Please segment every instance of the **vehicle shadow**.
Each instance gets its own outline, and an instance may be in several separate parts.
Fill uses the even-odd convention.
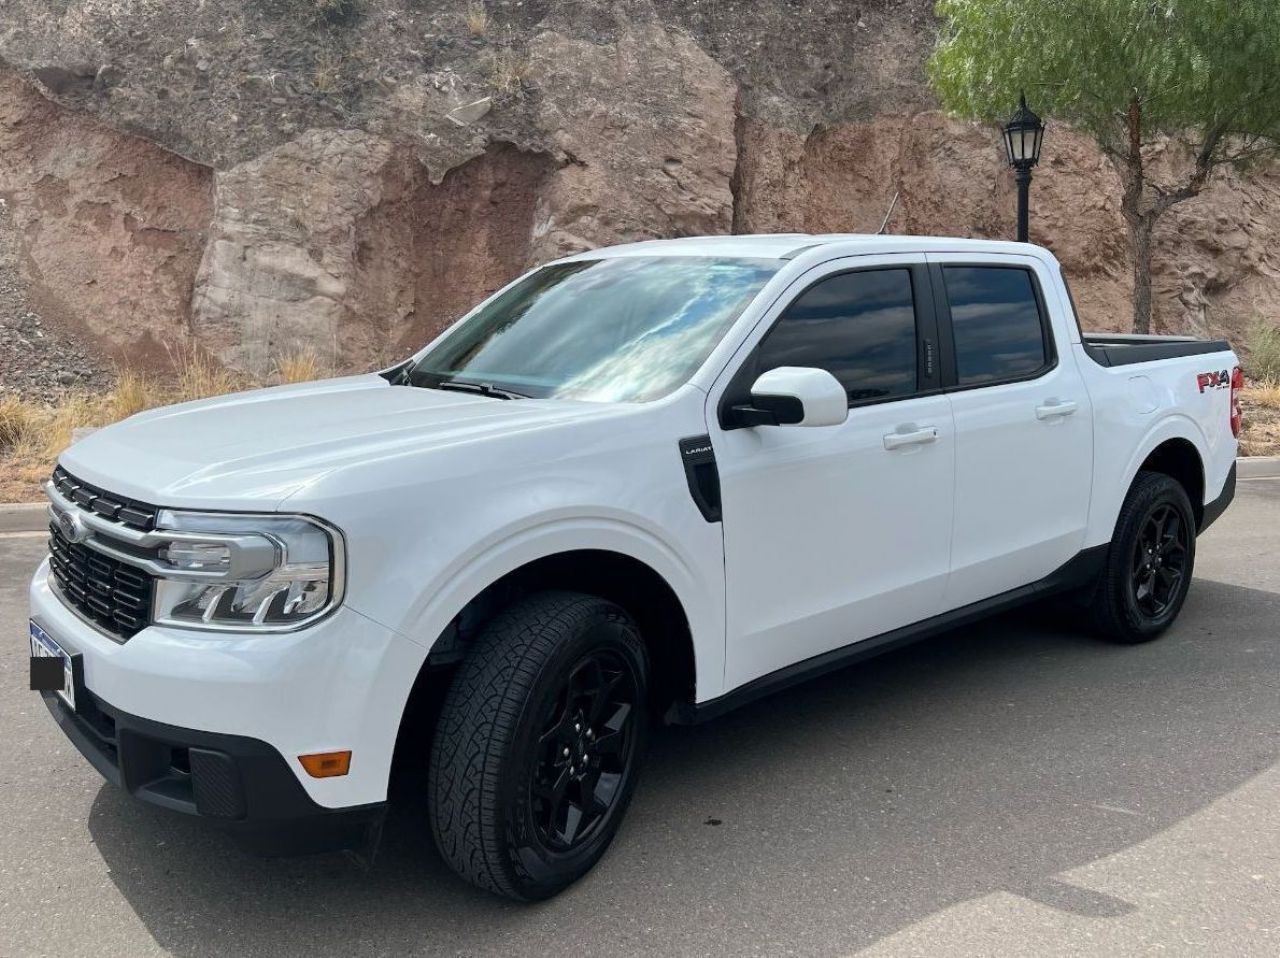
[[[555,900],[530,906],[504,902],[461,884],[437,857],[417,809],[402,806],[391,816],[381,856],[367,872],[340,855],[284,860],[254,859],[193,822],[134,803],[105,786],[94,800],[88,825],[115,883],[159,944],[177,955],[527,954],[576,953],[595,945],[620,954],[760,953],[847,955],[951,905],[1002,889],[1075,914],[1103,918],[1126,914],[1140,906],[1057,880],[1058,873],[1144,842],[1276,763],[1280,742],[1272,732],[1280,707],[1280,643],[1274,639],[1280,595],[1200,580],[1175,630],[1158,643],[1135,647],[1103,645],[1058,622],[1053,610],[1034,609],[954,632],[781,694],[702,727],[657,731],[637,798],[612,850],[590,876]]]

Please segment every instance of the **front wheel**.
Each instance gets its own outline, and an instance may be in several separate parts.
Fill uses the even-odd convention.
[[[493,620],[461,666],[446,697],[432,748],[428,784],[433,835],[444,858],[461,876],[480,887],[521,901],[551,897],[587,872],[603,854],[615,834],[636,782],[646,726],[647,660],[639,632],[623,610],[604,599],[573,593],[548,591],[521,600]]]
[[[1148,641],[1161,635],[1178,616],[1188,591],[1194,567],[1196,526],[1190,501],[1182,485],[1167,475],[1140,471],[1123,504],[1105,566],[1096,585],[1092,600],[1093,619],[1103,636],[1113,641],[1132,644]]]

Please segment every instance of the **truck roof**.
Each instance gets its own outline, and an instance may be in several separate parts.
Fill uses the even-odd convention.
[[[1004,241],[906,235],[777,233],[769,234],[701,236],[654,240],[599,248],[566,257],[566,261],[633,256],[707,256],[737,258],[791,259],[807,250],[839,245],[841,254],[854,255],[903,252],[961,252],[1018,254],[1045,257],[1048,251],[1036,245]]]

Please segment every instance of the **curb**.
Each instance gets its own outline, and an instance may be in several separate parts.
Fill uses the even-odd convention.
[[[16,532],[41,532],[47,527],[46,511],[47,503],[39,503],[0,504],[0,534]],[[1280,457],[1242,457],[1237,460],[1238,466],[1238,478],[1243,479],[1276,478],[1280,476]]]
[[[1237,460],[1238,466],[1238,478],[1244,479],[1259,478],[1269,478],[1280,477],[1280,457],[1242,457]]]
[[[47,526],[47,503],[0,504],[0,534],[15,532],[36,532],[44,530]]]

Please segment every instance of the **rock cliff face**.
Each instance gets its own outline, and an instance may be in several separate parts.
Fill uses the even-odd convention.
[[[284,354],[311,349],[338,368],[363,368],[398,357],[524,268],[566,252],[628,239],[736,231],[875,231],[897,193],[889,231],[999,237],[1012,233],[1013,189],[994,130],[943,117],[928,96],[921,67],[932,43],[931,0],[765,0],[592,2],[417,0],[168,0],[8,0],[0,31],[0,193],[11,208],[19,268],[29,296],[51,320],[120,360],[157,364],[180,338],[189,335],[232,365],[261,372]],[[1280,172],[1262,168],[1246,178],[1224,173],[1202,197],[1175,210],[1158,235],[1156,325],[1163,330],[1237,334],[1255,316],[1275,316],[1280,305]],[[1067,266],[1087,327],[1116,329],[1127,324],[1128,274],[1115,174],[1087,139],[1060,127],[1051,130],[1033,189],[1033,238],[1052,247]],[[1172,147],[1161,162],[1182,162]]]

